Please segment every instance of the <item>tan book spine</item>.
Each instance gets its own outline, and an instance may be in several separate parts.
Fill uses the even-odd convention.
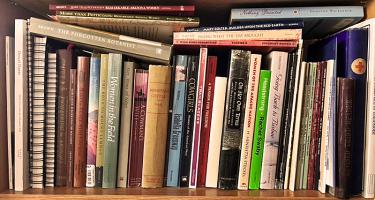
[[[148,92],[146,114],[146,121],[144,145],[143,171],[142,172],[142,188],[155,188],[163,186],[164,172],[165,156],[168,126],[169,102],[170,93],[171,73],[172,71],[170,67],[157,65],[150,65],[149,69]]]
[[[77,60],[77,85],[76,108],[76,118],[75,133],[74,162],[74,166],[73,187],[85,187],[86,183],[86,157],[87,153],[86,149],[87,141],[87,131],[88,109],[88,100],[89,78],[89,73],[90,57],[85,57],[79,56]]]

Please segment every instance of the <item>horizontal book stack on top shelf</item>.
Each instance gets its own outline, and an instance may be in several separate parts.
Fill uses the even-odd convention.
[[[313,6],[257,8],[246,6],[217,5],[218,9],[228,13],[229,24],[214,21],[212,16],[208,19],[204,12],[213,2],[177,5],[168,2],[159,6],[131,5],[63,5],[48,1],[40,7],[48,6],[49,12],[46,18],[15,19],[15,34],[5,37],[5,83],[7,133],[3,137],[8,143],[1,151],[6,152],[7,170],[0,170],[7,177],[0,185],[9,185],[0,194],[0,198],[130,198],[151,198],[170,199],[187,198],[224,199],[259,198],[314,199],[362,197],[374,198],[375,184],[373,180],[375,165],[370,161],[375,150],[373,134],[373,75],[375,20],[364,20],[364,6],[349,1],[333,6]],[[18,2],[33,9],[34,2]]]

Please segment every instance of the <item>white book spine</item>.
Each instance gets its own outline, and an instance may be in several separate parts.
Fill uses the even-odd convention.
[[[23,191],[29,187],[29,163],[28,140],[28,88],[27,57],[26,53],[27,43],[27,24],[26,20],[16,19],[15,22],[15,64],[16,68],[15,77],[15,191]]]
[[[282,109],[284,95],[285,83],[287,67],[288,53],[284,52],[279,52],[273,51],[268,56],[268,65],[270,66],[271,74],[269,99],[267,120],[266,125],[265,136],[264,151],[263,155],[261,175],[260,186],[261,189],[275,189],[275,177],[277,161],[278,150],[279,140]]]
[[[258,90],[259,78],[261,62],[261,55],[257,54],[251,54],[251,59],[250,63],[248,87],[245,114],[243,133],[241,149],[241,155],[239,171],[238,184],[238,189],[243,190],[248,190],[249,178],[250,168],[250,164],[252,152],[253,137],[255,121],[256,105],[257,98],[258,94]]]
[[[300,77],[298,85],[298,95],[296,111],[295,116],[295,124],[293,132],[293,143],[290,168],[289,181],[289,190],[294,191],[295,189],[296,169],[297,165],[297,161],[298,149],[300,132],[302,113],[302,107],[304,96],[303,98],[304,88],[306,68],[306,63],[302,61],[301,68]]]
[[[133,90],[133,79],[134,75],[135,63],[131,62],[124,62],[123,81],[122,96],[121,121],[120,136],[119,153],[117,185],[119,187],[127,187],[128,173],[129,152],[130,138],[132,118]]]
[[[227,81],[227,77],[215,77],[215,84],[213,101],[212,120],[210,130],[210,134],[208,154],[207,168],[206,181],[206,187],[217,188],[218,177],[219,165],[220,154],[221,148],[221,141],[223,124],[225,101],[226,95]]]

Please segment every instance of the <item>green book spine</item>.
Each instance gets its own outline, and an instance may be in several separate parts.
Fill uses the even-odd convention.
[[[103,188],[116,188],[117,172],[118,143],[120,124],[119,126],[120,112],[121,91],[122,69],[122,54],[113,54],[109,54],[108,63],[107,103],[106,118],[107,122],[106,127],[104,149],[103,180],[102,185]]]
[[[254,134],[251,164],[249,183],[249,189],[259,189],[260,185],[261,172],[262,164],[264,143],[266,124],[268,105],[269,92],[271,75],[271,70],[261,70],[260,77],[259,87],[258,92],[257,106],[256,113],[255,125]]]

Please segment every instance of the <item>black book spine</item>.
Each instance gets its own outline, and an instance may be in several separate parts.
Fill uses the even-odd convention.
[[[284,102],[282,114],[282,119],[280,128],[281,132],[279,140],[279,144],[280,144],[278,153],[276,170],[275,185],[275,189],[283,189],[284,183],[288,149],[290,129],[290,125],[291,121],[293,99],[295,80],[297,60],[297,54],[289,54],[288,59],[287,79],[285,84],[287,87],[284,93]]]
[[[192,139],[194,127],[194,122],[196,98],[197,83],[199,62],[199,56],[188,56],[187,80],[187,89],[185,111],[185,124],[182,145],[182,149],[180,167],[180,187],[188,187],[189,185],[190,164],[191,160],[192,143]]]
[[[244,116],[248,76],[251,52],[250,51],[236,50],[232,50],[231,53],[228,84],[226,100],[224,123],[222,140],[219,165],[218,184],[218,188],[223,189],[236,189],[237,187],[240,159],[240,153],[242,138],[242,133]]]

